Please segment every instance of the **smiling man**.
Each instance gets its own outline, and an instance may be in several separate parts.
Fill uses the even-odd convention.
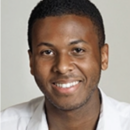
[[[39,2],[32,12],[29,20],[28,33],[29,53],[31,73],[33,75],[38,86],[45,96],[33,100],[10,108],[2,112],[2,130],[130,130],[130,104],[122,103],[108,97],[97,87],[100,79],[101,71],[107,69],[108,65],[108,46],[105,42],[105,37],[103,21],[99,11],[89,0],[44,0]]]

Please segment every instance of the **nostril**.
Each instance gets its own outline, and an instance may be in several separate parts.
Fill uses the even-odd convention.
[[[68,73],[66,72],[71,71],[74,69],[73,63],[72,65],[70,58],[68,58],[68,54],[66,57],[65,55],[63,56],[63,55],[59,57],[61,58],[58,57],[52,69],[53,71],[54,72],[62,74]]]

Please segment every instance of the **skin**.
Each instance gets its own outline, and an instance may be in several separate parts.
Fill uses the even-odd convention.
[[[101,69],[104,70],[108,67],[108,45],[106,44],[101,48],[99,48],[98,42],[98,37],[94,27],[90,19],[84,17],[72,15],[62,15],[64,16],[47,17],[43,19],[36,20],[33,26],[32,33],[32,51],[29,51],[30,63],[31,73],[34,77],[40,89],[45,95],[45,109],[46,109],[48,125],[50,130],[84,130],[95,130],[96,128],[100,112],[101,103],[99,91],[97,87],[100,77]],[[72,82],[75,81],[79,81],[77,87],[73,87],[67,91],[61,91],[53,84],[58,83],[63,84]]]

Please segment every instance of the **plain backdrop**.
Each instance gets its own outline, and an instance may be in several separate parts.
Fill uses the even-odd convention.
[[[27,37],[27,26],[28,20],[30,13],[33,8],[40,0],[2,0],[2,41],[2,85],[1,87],[2,91],[1,95],[2,99],[2,110],[12,105],[27,101],[39,96],[43,95],[38,88],[35,82],[33,77],[30,73],[28,53],[27,52],[28,48]],[[103,89],[106,94],[118,100],[130,103],[130,0],[91,0],[99,9],[103,17],[106,33],[106,41],[109,45],[109,67],[107,71],[102,72],[101,80],[99,86],[99,87]]]

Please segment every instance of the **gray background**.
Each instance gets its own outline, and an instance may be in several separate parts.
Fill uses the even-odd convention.
[[[42,95],[42,94],[35,83],[33,78],[30,74],[29,61],[27,52],[28,48],[27,41],[27,24],[30,13],[32,9],[36,4],[39,0],[2,0],[2,58],[2,105],[2,109],[6,108],[12,105],[27,101],[38,96]],[[100,11],[103,17],[105,26],[106,34],[107,37],[106,42],[109,43],[110,54],[109,59],[109,66],[108,70],[102,73],[102,77],[99,86],[101,88],[105,91],[106,94],[112,97],[121,101],[130,102],[130,44],[130,0],[90,0],[96,4]]]

